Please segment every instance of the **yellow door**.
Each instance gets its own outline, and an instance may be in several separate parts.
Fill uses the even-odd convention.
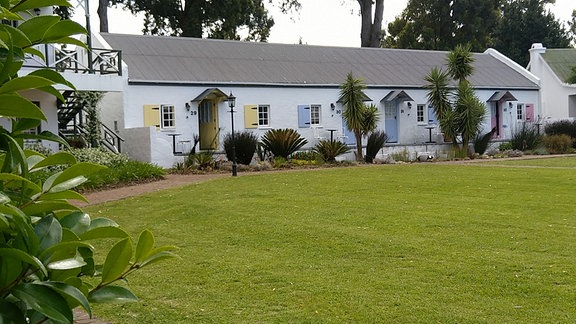
[[[206,99],[200,102],[198,115],[199,125],[200,150],[216,150],[218,147],[218,115],[217,106],[214,100]]]

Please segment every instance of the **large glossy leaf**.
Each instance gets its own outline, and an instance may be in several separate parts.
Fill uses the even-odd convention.
[[[0,94],[20,91],[30,89],[35,89],[50,86],[56,83],[45,78],[39,76],[31,75],[27,75],[13,79],[3,84],[0,88]]]
[[[90,225],[90,229],[94,229],[100,227],[119,227],[119,225],[114,221],[110,219],[101,217],[100,218],[96,218],[91,221]]]
[[[49,28],[45,33],[42,41],[47,43],[62,39],[63,38],[79,34],[85,34],[87,33],[86,29],[79,24],[71,20],[62,20],[57,23]]]
[[[64,270],[79,269],[83,267],[87,264],[81,256],[80,254],[76,254],[74,257],[65,259],[58,260],[50,262],[47,266],[48,269],[53,270]]]
[[[62,102],[65,102],[66,100],[60,91],[59,91],[53,87],[46,87],[42,88],[38,88],[38,90],[45,92],[52,95],[53,96]]]
[[[173,258],[177,258],[179,257],[175,254],[171,252],[167,251],[163,251],[151,255],[146,259],[139,263],[139,267],[141,268],[158,262],[164,260]]]
[[[35,164],[30,166],[31,169],[38,169],[49,166],[64,165],[71,165],[76,163],[76,158],[72,154],[65,152],[57,152],[57,153],[50,155],[39,162]]]
[[[154,247],[155,240],[152,232],[148,230],[145,230],[140,233],[136,249],[135,256],[135,263],[139,263],[147,258]]]
[[[77,192],[70,190],[64,190],[66,191],[61,191],[53,193],[47,193],[40,195],[39,200],[76,200],[85,202],[89,201],[82,195]]]
[[[25,1],[18,1],[16,6],[12,7],[11,10],[13,12],[20,12],[30,10],[36,8],[40,8],[52,6],[62,6],[69,7],[70,5],[69,1],[65,0],[29,0]]]
[[[20,30],[9,25],[5,24],[1,24],[0,27],[0,31],[5,32],[3,33],[9,34],[13,45],[20,48],[23,48],[31,45],[31,42],[27,35]]]
[[[102,283],[110,283],[121,278],[121,277],[127,269],[130,264],[130,261],[132,257],[132,244],[131,239],[128,237],[121,240],[114,245],[106,257],[102,272]]]
[[[28,75],[33,75],[40,76],[53,81],[56,83],[60,84],[65,85],[75,90],[75,89],[74,85],[66,80],[62,75],[55,71],[48,69],[40,69],[32,72]]]
[[[60,17],[56,15],[42,15],[40,16],[36,16],[26,20],[20,24],[17,28],[25,34],[26,34],[32,43],[39,43],[44,37],[46,30],[57,24],[60,20]],[[29,2],[25,1],[24,3]]]
[[[73,165],[63,171],[54,179],[49,188],[43,187],[44,191],[52,191],[52,188],[59,185],[72,180],[78,177],[84,177],[88,175],[106,168],[107,167],[91,163],[82,162]],[[65,185],[60,188],[67,188],[61,190],[66,190],[71,188],[66,187],[69,185]]]
[[[90,229],[81,235],[80,234],[80,239],[84,240],[88,240],[108,238],[125,238],[130,235],[122,229],[118,227],[96,227],[98,228]]]
[[[68,143],[61,137],[48,131],[43,131],[39,134],[28,134],[24,133],[20,134],[14,137],[25,139],[41,140],[45,140],[55,142],[60,144],[66,147],[68,147]]]
[[[24,49],[24,52],[30,55],[35,56],[39,59],[44,60],[45,60],[45,58],[44,54],[40,51],[32,47],[28,47]]]
[[[0,131],[0,143],[3,147],[8,153],[4,155],[4,159],[2,167],[1,172],[6,173],[11,173],[16,171],[19,169],[24,176],[28,171],[27,163],[25,154],[18,142],[12,137],[10,135]]]
[[[32,119],[20,118],[22,119],[17,119],[13,124],[12,129],[12,133],[24,131],[24,130],[35,129],[41,124],[41,121],[36,119]]]
[[[63,38],[52,40],[46,43],[53,43],[64,44],[77,45],[75,46],[86,48],[84,49],[88,50],[88,48],[86,44],[81,41],[76,39],[72,37],[63,37]]]
[[[12,200],[9,197],[2,192],[0,192],[0,204],[6,204],[10,202]]]
[[[118,286],[106,286],[90,293],[88,297],[90,302],[99,303],[120,303],[135,302],[139,300],[131,291],[126,288]]]
[[[87,311],[89,316],[91,317],[91,310],[89,302],[85,295],[76,287],[72,285],[66,283],[56,282],[41,282],[40,285],[45,285],[51,288],[59,293],[67,299],[71,305],[69,305],[73,308],[79,305],[83,307]]]
[[[5,117],[20,118],[30,118],[35,119],[48,120],[44,114],[38,106],[33,103],[29,100],[22,97],[18,95],[12,94],[0,94],[0,115]]]
[[[72,311],[65,299],[60,294],[50,287],[44,285],[32,283],[23,283],[13,288],[12,293],[14,296],[25,302],[27,306],[58,322],[63,322],[72,323],[73,319]]]
[[[41,271],[41,273],[47,276],[47,271],[44,265],[40,261],[39,259],[23,251],[18,249],[8,248],[0,248],[0,256],[16,259],[17,260],[29,264],[35,268]]]
[[[20,308],[16,304],[9,302],[3,299],[0,303],[0,323],[10,324],[14,324],[25,323],[26,319],[24,314]]]
[[[62,210],[79,210],[81,209],[65,201],[39,201],[22,207],[22,211],[28,215],[35,216],[41,216],[45,214],[50,212]]]
[[[60,222],[63,227],[69,229],[77,235],[79,236],[89,229],[91,221],[89,214],[85,213],[81,211],[76,211],[60,219]]]
[[[53,261],[54,260],[59,260],[75,258],[77,256],[77,252],[79,248],[87,248],[91,250],[94,248],[88,243],[80,241],[67,241],[54,245],[49,248],[45,250],[38,256],[44,263]]]
[[[13,183],[14,185],[19,187],[26,186],[26,187],[34,190],[34,192],[40,192],[41,188],[37,185],[29,180],[18,175],[9,173],[0,173],[0,181],[2,181],[6,187],[11,187]]]
[[[34,230],[39,240],[40,244],[40,250],[42,251],[61,242],[62,236],[62,228],[58,220],[51,216],[49,216],[41,219],[36,225]]]

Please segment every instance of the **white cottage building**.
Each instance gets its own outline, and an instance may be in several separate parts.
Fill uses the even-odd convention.
[[[381,120],[378,127],[389,135],[388,151],[409,148],[413,151],[439,151],[442,147],[442,138],[426,96],[423,79],[433,67],[445,65],[447,52],[414,50],[334,47],[261,43],[220,40],[110,34],[102,34],[102,46],[122,51],[124,87],[123,93],[108,94],[101,105],[103,123],[112,126],[126,141],[123,150],[134,158],[169,168],[190,149],[195,134],[200,137],[199,150],[222,150],[222,138],[231,131],[231,115],[233,116],[236,131],[250,130],[260,136],[268,129],[293,128],[307,139],[310,147],[316,144],[319,139],[339,139],[353,145],[355,140],[343,125],[339,88],[349,72],[366,82],[366,101],[375,104],[381,112]],[[487,115],[484,126],[486,133],[495,127],[498,139],[507,140],[520,123],[534,121],[540,113],[538,79],[526,70],[491,48],[483,53],[475,53],[474,73],[470,79],[480,99],[487,104]],[[226,99],[232,93],[236,98],[235,114],[231,114]]]
[[[540,79],[541,95],[542,99],[541,108],[541,114],[545,122],[564,119],[572,119],[576,118],[576,84],[570,84],[566,82],[572,72],[571,68],[576,67],[576,48],[548,49],[544,47],[541,43],[534,43],[530,50],[530,61],[528,69]]]

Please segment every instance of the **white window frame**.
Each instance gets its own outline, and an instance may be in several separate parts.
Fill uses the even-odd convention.
[[[516,106],[516,118],[518,122],[522,122],[525,121],[526,115],[526,111],[525,104],[521,103],[517,103]]]
[[[424,125],[427,124],[426,119],[425,113],[426,105],[424,104],[417,104],[416,109],[416,111],[417,123],[420,124]]]
[[[161,104],[163,105],[160,105],[160,124],[162,129],[172,129],[176,127],[175,122],[176,121],[175,116],[175,109],[174,105],[165,104]]]
[[[310,105],[310,126],[320,126],[321,122],[321,105],[313,104],[314,105]]]
[[[258,105],[258,127],[269,127],[270,125],[270,105]]]

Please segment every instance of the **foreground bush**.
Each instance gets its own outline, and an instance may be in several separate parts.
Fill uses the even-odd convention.
[[[289,156],[301,148],[309,142],[304,138],[295,130],[286,128],[288,129],[278,129],[268,130],[262,137],[261,144],[265,151],[272,153],[274,157],[281,157],[287,160]]]
[[[564,154],[568,153],[572,150],[572,146],[574,142],[573,138],[565,134],[559,135],[551,135],[543,137],[543,143],[547,151],[552,154]]]
[[[54,86],[59,85],[73,89],[75,88],[54,70],[40,69],[24,76],[18,76],[24,53],[35,55],[41,53],[34,47],[49,43],[80,44],[71,36],[87,33],[82,27],[71,21],[62,21],[56,16],[34,16],[15,28],[3,24],[0,40],[2,47],[0,78],[0,114],[11,128],[0,127],[0,323],[73,323],[73,309],[80,306],[91,316],[91,303],[136,302],[136,297],[125,284],[127,277],[136,270],[173,256],[170,247],[155,248],[154,236],[147,230],[142,231],[135,244],[130,235],[110,219],[92,217],[70,203],[69,200],[87,200],[72,189],[87,181],[87,177],[106,167],[90,163],[78,162],[69,152],[61,152],[48,156],[23,148],[24,140],[48,140],[67,146],[66,142],[55,134],[45,131],[38,134],[28,134],[28,130],[37,128],[47,118],[39,107],[18,93],[32,90],[43,91],[64,101],[63,97]],[[23,20],[22,15],[29,16],[31,10],[38,7],[69,6],[69,2],[52,0],[38,1],[0,1],[0,19],[5,20]],[[31,174],[43,171],[51,167],[55,172],[44,181],[31,181]],[[103,253],[94,246],[106,247]]]
[[[242,132],[235,132],[234,137],[236,158],[236,162],[239,164],[249,165],[251,162],[257,147],[258,141],[257,137],[252,132],[248,131]],[[230,161],[233,161],[232,152],[233,143],[231,134],[229,132],[224,138],[223,144],[227,159]]]

